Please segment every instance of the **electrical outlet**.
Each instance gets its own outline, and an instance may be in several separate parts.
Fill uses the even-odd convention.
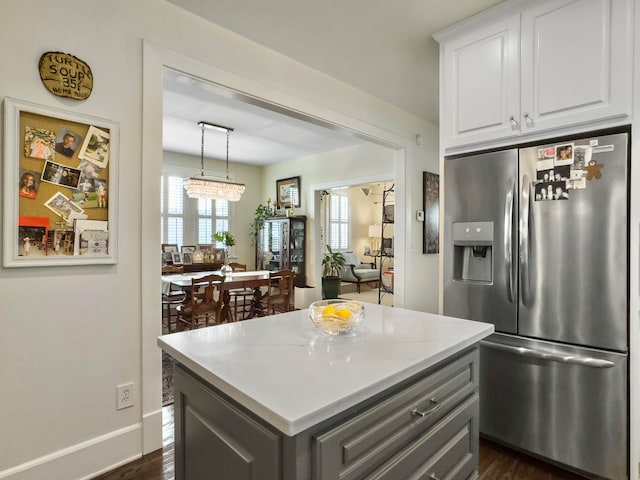
[[[117,388],[117,410],[118,410],[133,406],[134,402],[134,394],[133,390],[134,384],[129,382],[128,384],[118,385]]]

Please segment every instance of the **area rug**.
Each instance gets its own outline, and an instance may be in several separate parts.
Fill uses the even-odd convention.
[[[174,402],[173,387],[173,383],[174,361],[169,355],[162,351],[162,405],[165,406],[172,404]]]

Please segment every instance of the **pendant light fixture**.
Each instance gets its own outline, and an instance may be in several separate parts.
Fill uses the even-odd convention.
[[[245,185],[229,181],[229,137],[234,128],[230,128],[201,121],[197,123],[201,128],[201,175],[184,180],[184,187],[189,198],[207,199],[233,201],[239,201],[245,189]],[[226,178],[223,180],[206,178],[204,172],[204,141],[205,129],[211,129],[225,132],[227,137],[226,142]]]

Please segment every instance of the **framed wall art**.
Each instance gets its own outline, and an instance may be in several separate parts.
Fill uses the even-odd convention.
[[[282,179],[276,181],[277,197],[277,205],[281,208],[288,209],[293,207],[300,208],[300,176],[290,178]]]
[[[428,172],[423,172],[423,194],[424,214],[423,237],[423,254],[439,253],[439,175]]]
[[[108,120],[4,97],[4,190],[3,263],[4,267],[21,267],[102,264],[117,263],[117,223],[118,175],[118,124]]]

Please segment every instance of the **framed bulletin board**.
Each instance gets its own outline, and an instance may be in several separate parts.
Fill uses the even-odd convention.
[[[4,139],[4,170],[3,266],[8,267],[22,267],[97,264],[111,264],[117,262],[117,178],[119,133],[117,124],[111,121],[38,105],[6,97],[4,101],[5,124]]]

